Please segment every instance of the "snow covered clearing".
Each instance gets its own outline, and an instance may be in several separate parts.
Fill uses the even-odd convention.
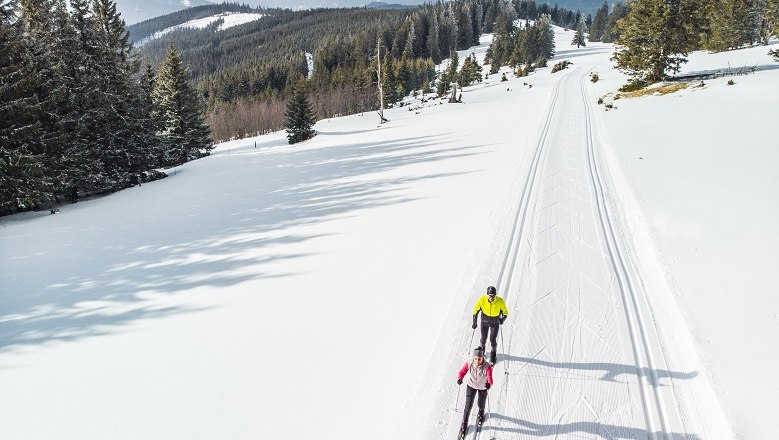
[[[775,437],[774,416],[779,413],[779,383],[774,366],[779,365],[779,252],[779,175],[776,171],[779,155],[772,131],[779,115],[779,65],[766,54],[778,42],[765,46],[713,54],[694,52],[681,75],[717,72],[740,72],[754,70],[752,74],[729,76],[693,81],[689,88],[675,94],[613,101],[618,110],[602,114],[608,138],[604,138],[605,147],[615,153],[615,165],[628,181],[619,190],[630,188],[636,203],[622,205],[627,214],[649,229],[634,235],[638,241],[651,244],[662,260],[657,272],[665,273],[693,333],[701,359],[739,438],[754,439]],[[601,80],[595,86],[597,96],[614,89],[626,79],[618,73],[604,68],[599,70]]]
[[[476,344],[470,326],[472,304],[491,283],[506,300],[511,314],[502,329],[489,417],[480,438],[725,439],[732,437],[717,396],[730,399],[730,386],[775,388],[777,381],[759,371],[729,377],[724,350],[741,343],[748,360],[770,333],[751,340],[752,318],[771,309],[770,287],[777,271],[756,274],[762,263],[776,266],[768,250],[777,199],[759,198],[776,190],[765,141],[752,153],[751,172],[735,172],[738,157],[725,141],[728,127],[714,105],[732,101],[712,84],[683,94],[616,101],[617,111],[604,112],[594,101],[625,79],[609,69],[612,46],[596,44],[578,50],[568,45],[574,32],[557,29],[558,59],[575,63],[556,75],[543,68],[527,77],[500,82],[500,75],[463,91],[463,104],[443,104],[441,99],[385,111],[390,123],[380,126],[373,112],[318,122],[316,138],[290,147],[282,132],[220,144],[214,155],[171,170],[171,177],[102,198],[63,207],[59,215],[23,214],[0,221],[0,438],[71,439],[428,438],[453,440],[462,415],[463,395],[455,384],[456,372]],[[751,196],[763,201],[747,232],[711,231],[704,261],[683,258],[698,235],[684,232],[742,225]],[[713,305],[710,286],[732,289],[743,273],[755,274],[753,300],[762,306],[734,304],[743,294],[724,295]],[[747,417],[751,407],[729,412],[743,438],[767,438],[771,423]],[[723,342],[719,352],[700,339],[715,321],[730,319],[749,328],[720,330],[740,340]],[[686,121],[698,131],[675,130],[678,139],[638,125],[646,120]],[[727,201],[736,207],[720,219],[723,194],[707,192],[717,173],[732,173]],[[701,153],[683,152],[701,139],[722,139],[710,163],[700,164]],[[719,124],[671,110],[698,98]],[[727,254],[748,239],[767,262],[738,255],[753,272]],[[765,69],[721,91],[759,90],[748,82],[779,71]],[[710,317],[690,311],[702,301]],[[588,79],[594,70],[603,78],[594,85]],[[480,61],[488,41],[475,50]]]
[[[149,42],[160,38],[169,33],[179,29],[202,29],[219,20],[223,22],[218,26],[217,31],[221,31],[226,29],[232,27],[248,23],[252,21],[258,20],[264,16],[264,14],[256,13],[241,13],[227,12],[225,13],[199,19],[194,19],[178,25],[170,27],[154,33],[154,35],[142,39],[134,44],[137,46],[141,46]]]

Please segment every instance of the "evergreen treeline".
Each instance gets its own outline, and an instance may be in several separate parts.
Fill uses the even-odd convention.
[[[124,24],[111,0],[71,0],[69,9],[64,0],[22,0],[21,5],[11,2],[0,2],[0,154],[0,215],[33,209],[48,208],[61,201],[74,202],[83,196],[114,191],[164,176],[154,168],[174,165],[206,153],[211,147],[207,128],[202,121],[202,105],[193,89],[187,85],[185,71],[169,72],[169,64],[164,62],[157,79],[151,69],[140,76],[140,62],[128,40]]]
[[[621,35],[616,42],[619,46],[614,58],[618,67],[632,76],[630,87],[635,88],[666,79],[670,73],[677,73],[690,51],[704,49],[714,51],[721,51],[759,44],[767,44],[772,35],[779,37],[779,0],[677,0],[673,1],[653,0],[632,0],[627,5],[630,10],[626,17],[619,22],[617,27]]]
[[[377,42],[381,47],[385,99],[390,104],[412,91],[426,91],[435,87],[435,65],[448,56],[452,49],[462,50],[477,44],[481,34],[499,26],[513,25],[514,19],[534,20],[547,14],[553,23],[563,26],[576,26],[581,17],[580,13],[531,1],[479,0],[457,0],[452,2],[429,4],[410,9],[395,10],[353,9],[295,11],[276,9],[263,9],[263,19],[217,32],[212,29],[179,29],[165,36],[174,40],[181,53],[208,104],[208,122],[217,140],[283,128],[285,119],[283,113],[294,84],[309,73],[304,52],[313,53],[314,61],[309,98],[319,118],[370,110],[378,108],[376,92],[376,60]],[[165,41],[155,40],[142,47],[143,52],[154,64],[162,59]],[[501,11],[511,10],[511,22],[504,16],[501,24]],[[184,19],[178,18],[170,22],[180,23]],[[158,26],[146,32],[159,30]]]
[[[516,17],[518,13],[527,13],[528,7],[521,7],[526,3],[533,5],[533,2],[521,2],[518,9],[509,5],[504,5],[496,18],[493,34],[493,42],[486,55],[485,63],[491,63],[491,73],[497,73],[501,65],[509,65],[516,69],[516,75],[525,77],[533,68],[546,66],[549,59],[554,56],[555,48],[551,14],[543,13],[549,9],[547,5],[536,12],[542,15],[522,17],[526,19],[524,27],[515,26]],[[558,20],[568,21],[573,17],[581,18],[581,14],[575,14],[559,9],[554,13]],[[534,20],[532,26],[527,20]]]

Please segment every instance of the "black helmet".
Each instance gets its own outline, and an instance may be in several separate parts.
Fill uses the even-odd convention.
[[[487,289],[487,295],[496,295],[496,288],[493,286],[489,286]]]

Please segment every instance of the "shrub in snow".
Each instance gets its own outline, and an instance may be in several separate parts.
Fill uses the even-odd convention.
[[[590,74],[591,82],[596,83],[599,81],[599,76],[597,73],[593,72]]]
[[[555,73],[565,69],[570,65],[573,64],[568,60],[564,60],[556,64],[552,67],[551,73]]]
[[[631,92],[639,90],[647,86],[649,84],[644,81],[636,79],[630,79],[628,83],[619,88],[619,91],[624,92]]]

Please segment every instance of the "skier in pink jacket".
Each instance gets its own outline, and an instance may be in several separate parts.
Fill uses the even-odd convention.
[[[458,385],[462,385],[464,377],[468,376],[464,414],[460,430],[460,437],[464,437],[467,431],[468,421],[474,402],[474,398],[478,393],[478,403],[477,426],[483,424],[484,420],[484,410],[488,391],[492,385],[493,381],[492,374],[492,366],[485,361],[483,347],[477,347],[473,352],[473,359],[466,362],[459,372],[457,381]]]

